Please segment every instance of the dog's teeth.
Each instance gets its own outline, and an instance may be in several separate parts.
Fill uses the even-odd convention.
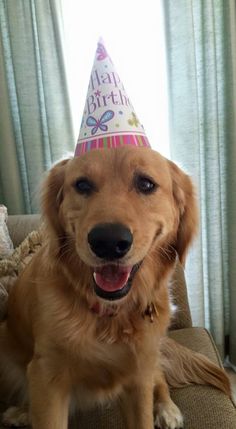
[[[94,271],[93,276],[96,283],[98,282],[96,281],[97,279],[97,273],[95,272]]]

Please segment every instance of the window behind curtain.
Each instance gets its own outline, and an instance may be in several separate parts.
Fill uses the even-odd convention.
[[[73,119],[76,135],[78,135],[80,126],[90,74],[98,38],[102,37],[127,91],[137,115],[142,123],[153,148],[159,151],[164,155],[169,157],[169,142],[168,125],[166,72],[164,38],[163,19],[160,0],[148,0],[139,2],[123,0],[113,2],[106,0],[93,1],[61,0],[64,22],[66,53],[66,61],[68,73]]]

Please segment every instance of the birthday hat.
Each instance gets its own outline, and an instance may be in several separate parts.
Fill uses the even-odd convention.
[[[110,148],[114,148],[127,145],[150,147],[149,143],[142,126],[136,115],[133,107],[129,99],[122,83],[107,52],[102,40],[100,39],[98,43],[88,89],[79,136],[75,152],[76,157],[94,149]]]

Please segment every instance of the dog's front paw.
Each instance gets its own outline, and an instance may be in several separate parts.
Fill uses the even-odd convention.
[[[28,412],[27,411],[25,407],[9,407],[3,415],[2,422],[3,425],[7,427],[25,427],[29,425],[30,425]]]
[[[181,413],[179,409],[174,403],[173,401],[169,400],[168,402],[162,403],[158,403],[155,405],[154,418],[155,423],[155,427],[159,429],[178,429],[183,428],[183,418]]]

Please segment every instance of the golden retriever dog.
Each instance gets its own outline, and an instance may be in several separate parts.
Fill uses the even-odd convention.
[[[0,361],[1,389],[18,391],[21,397],[28,398],[30,419],[33,429],[67,429],[71,399],[83,410],[119,398],[127,429],[180,428],[184,425],[181,413],[170,397],[168,384],[176,386],[192,383],[211,384],[230,395],[229,382],[223,370],[217,367],[205,358],[178,345],[166,337],[171,315],[171,307],[168,289],[168,283],[175,267],[177,258],[183,263],[188,248],[196,232],[197,224],[197,210],[193,187],[190,178],[174,164],[149,148],[125,147],[114,149],[93,150],[80,157],[60,162],[52,168],[44,184],[42,205],[47,235],[45,242],[17,281],[9,299],[8,319],[0,327]],[[5,412],[4,421],[6,425],[27,423],[27,415],[24,410],[13,408]]]

